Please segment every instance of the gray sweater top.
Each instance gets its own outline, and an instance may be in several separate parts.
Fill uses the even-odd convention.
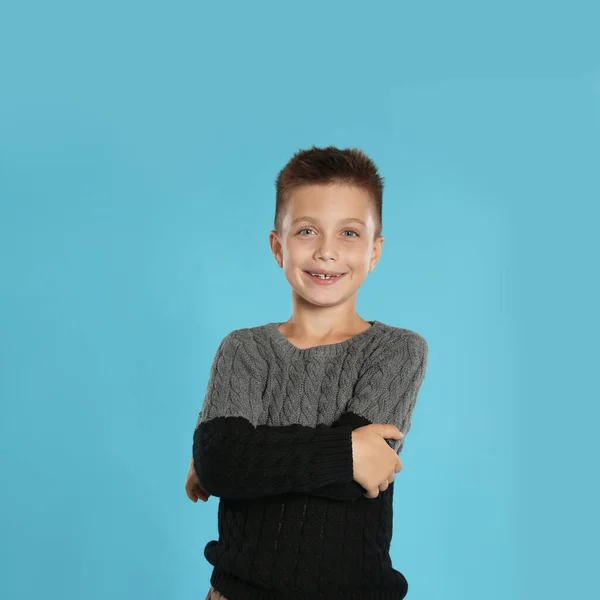
[[[200,483],[208,493],[219,498],[219,539],[208,542],[203,555],[214,566],[210,584],[229,600],[272,600],[304,598],[353,599],[402,599],[409,586],[402,573],[392,567],[389,553],[392,531],[392,500],[397,479],[375,498],[366,498],[362,486],[353,480],[352,430],[373,423],[392,423],[406,435],[404,440],[387,440],[399,455],[409,430],[416,400],[426,372],[428,349],[425,339],[415,332],[376,321],[366,330],[343,342],[299,349],[279,331],[280,322],[234,330],[220,342],[212,364],[206,394],[193,436],[193,458]]]

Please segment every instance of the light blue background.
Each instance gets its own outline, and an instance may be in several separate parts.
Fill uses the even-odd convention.
[[[358,146],[371,155],[385,178],[383,257],[359,293],[358,314],[417,331],[430,343],[429,364],[396,482],[392,560],[409,580],[409,600],[587,600],[597,592],[598,484],[598,385],[593,373],[598,364],[598,202],[600,198],[600,10],[596,2],[309,2],[27,2],[4,4],[0,10],[0,448],[2,479],[0,518],[0,596],[8,600],[205,599],[212,568],[202,556],[205,544],[216,537],[217,498],[193,505],[184,493],[193,430],[218,342],[231,330],[290,317],[290,289],[267,244],[274,213],[274,177],[296,150],[316,145]]]

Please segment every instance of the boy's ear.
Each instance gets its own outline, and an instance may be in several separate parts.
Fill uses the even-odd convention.
[[[282,268],[282,260],[279,252],[278,252],[280,244],[277,237],[277,233],[275,230],[271,230],[269,238],[270,247],[275,257],[277,264]]]
[[[384,237],[381,236],[375,240],[373,255],[371,260],[371,264],[368,272],[372,272],[380,258],[383,246],[384,241]]]

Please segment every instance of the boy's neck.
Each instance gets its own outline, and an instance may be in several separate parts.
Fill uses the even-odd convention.
[[[329,324],[322,330],[308,323],[300,323],[292,317],[286,322],[282,323],[279,327],[279,331],[291,342],[298,346],[309,346],[319,344],[339,343],[362,332],[371,327],[371,324],[357,315],[351,322],[347,322],[333,327]]]

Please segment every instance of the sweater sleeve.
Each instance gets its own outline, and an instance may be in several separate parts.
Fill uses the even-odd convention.
[[[332,427],[349,427],[353,430],[373,423],[394,425],[406,436],[403,440],[389,439],[388,443],[399,455],[410,427],[416,400],[426,373],[428,354],[428,346],[424,338],[412,331],[409,335],[404,335],[392,344],[383,346],[367,360],[355,386],[353,395],[341,416],[333,423]],[[354,500],[364,494],[366,490],[354,480],[348,483],[324,486],[312,494],[346,500]]]
[[[193,437],[193,453],[195,470],[204,489],[213,496],[224,498],[255,498],[292,492],[310,492],[320,488],[353,482],[353,471],[351,425],[343,424],[335,428],[324,425],[309,427],[298,424],[283,426],[269,426],[260,424],[261,413],[257,386],[264,386],[264,379],[256,372],[254,364],[247,361],[245,353],[240,351],[241,343],[232,332],[222,340],[213,362],[206,396]]]
[[[406,436],[401,440],[388,440],[389,444],[398,454],[402,451],[407,434],[411,427],[412,417],[418,396],[427,370],[428,348],[426,340],[418,334],[412,331],[402,335],[392,343],[383,346],[369,358],[355,386],[353,396],[346,406],[347,411],[359,416],[370,424],[375,423],[395,425]],[[346,424],[346,420],[342,419],[339,423]]]

